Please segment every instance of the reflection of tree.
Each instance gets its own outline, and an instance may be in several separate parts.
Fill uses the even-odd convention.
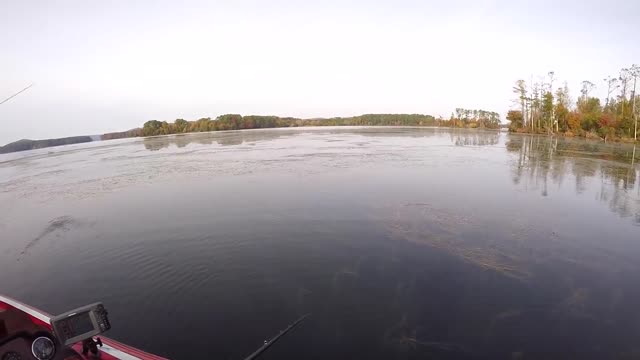
[[[499,141],[500,137],[500,133],[495,132],[473,131],[467,131],[463,132],[459,131],[453,131],[450,133],[451,141],[457,146],[481,146],[496,145]]]
[[[586,180],[596,175],[597,167],[597,163],[593,161],[577,158],[579,159],[572,159],[572,172],[575,177],[575,187],[577,193],[582,193],[587,189],[585,184]]]
[[[192,143],[203,145],[211,145],[214,143],[224,146],[239,145],[245,143],[250,143],[258,141],[269,141],[286,135],[290,135],[293,131],[270,131],[240,131],[218,132],[205,133],[183,134],[165,136],[149,137],[143,139],[143,143],[146,149],[152,151],[156,151],[174,145],[179,148],[183,148]]]
[[[548,180],[550,176],[557,183],[562,183],[565,166],[564,162],[559,160],[556,154],[556,150],[558,146],[557,139],[538,137],[517,137],[511,139],[506,145],[507,150],[511,152],[518,152],[518,157],[512,167],[513,180],[515,184],[520,184],[524,179],[526,188],[533,186],[537,188],[541,184],[542,188],[541,193],[545,197],[548,193]]]
[[[461,129],[413,128],[392,127],[384,128],[315,128],[281,129],[249,130],[225,131],[195,133],[150,137],[142,139],[146,150],[155,151],[174,145],[179,148],[183,148],[192,143],[204,145],[210,145],[214,143],[224,146],[247,144],[263,141],[269,141],[279,138],[309,132],[332,135],[350,134],[368,137],[409,137],[413,138],[430,137],[447,133],[457,137],[464,137],[470,145],[496,145],[499,139],[499,133],[486,131],[477,131]]]
[[[169,142],[160,142],[152,140],[144,139],[143,142],[146,149],[152,151],[156,151],[169,146]]]
[[[640,224],[637,217],[640,216],[640,198],[634,199],[634,190],[636,186],[636,180],[638,176],[634,167],[628,166],[617,166],[617,164],[605,164],[601,166],[601,179],[602,177],[600,196],[600,200],[609,204],[610,209],[624,217],[633,216],[636,223]]]
[[[617,145],[535,136],[510,136],[506,146],[508,152],[517,154],[511,161],[512,178],[515,185],[524,185],[527,189],[540,189],[543,196],[548,195],[548,182],[562,186],[564,176],[569,173],[575,177],[575,192],[580,193],[587,191],[587,183],[589,179],[600,177],[601,185],[598,198],[602,201],[607,203],[612,211],[624,217],[633,216],[636,223],[640,224],[640,195],[636,189],[640,190],[637,181],[639,176],[636,161],[638,155],[634,148],[622,145]]]
[[[312,130],[308,129],[300,129],[300,131],[312,131],[319,134],[329,134],[334,135],[347,134],[358,135],[368,137],[378,137],[382,138],[397,137],[408,137],[412,138],[431,137],[449,132],[450,129],[429,128],[395,127],[389,127],[385,128],[373,127],[345,128],[337,128],[327,129],[316,128]]]
[[[226,146],[240,145],[244,143],[245,141],[243,134],[231,133],[220,134],[223,136],[216,137],[216,140],[219,145]]]

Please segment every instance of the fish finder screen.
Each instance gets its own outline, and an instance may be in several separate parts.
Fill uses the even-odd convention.
[[[94,330],[94,326],[90,316],[89,312],[83,312],[68,318],[67,321],[69,326],[68,327],[70,331],[69,337],[74,337]]]

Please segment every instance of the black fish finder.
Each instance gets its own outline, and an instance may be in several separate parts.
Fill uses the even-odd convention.
[[[85,340],[109,330],[111,326],[107,316],[107,312],[102,303],[95,303],[75,309],[54,317],[50,319],[51,325],[56,336],[60,342],[67,346],[74,344],[81,341]]]

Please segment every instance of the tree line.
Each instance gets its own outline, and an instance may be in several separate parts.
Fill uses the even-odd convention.
[[[545,133],[561,133],[571,136],[597,137],[605,140],[610,139],[629,139],[638,140],[638,119],[640,111],[640,96],[636,95],[637,81],[640,76],[640,66],[634,64],[630,67],[621,69],[617,76],[608,76],[602,80],[602,84],[606,90],[604,102],[592,94],[598,85],[590,81],[586,80],[581,83],[580,93],[575,101],[572,100],[568,86],[566,82],[562,86],[554,87],[555,73],[552,71],[538,81],[528,83],[524,80],[517,80],[512,90],[517,96],[514,102],[516,108],[508,111],[507,118],[510,122],[509,127],[511,131],[520,132]]]
[[[195,132],[248,129],[314,126],[429,126],[498,128],[500,124],[498,113],[479,110],[467,114],[463,112],[458,119],[452,115],[451,119],[447,120],[429,115],[417,114],[368,114],[351,117],[343,117],[312,119],[305,119],[289,117],[265,116],[254,115],[244,116],[237,114],[225,114],[213,119],[208,117],[192,121],[178,119],[172,122],[153,120],[145,122],[139,133],[131,131],[127,134],[131,136],[148,136]],[[119,136],[110,136],[114,138]]]
[[[460,108],[456,108],[454,113],[451,114],[450,121],[453,127],[492,128],[500,128],[500,115],[496,112],[484,110],[476,110]],[[457,126],[457,124],[461,124],[463,126]]]
[[[4,146],[0,146],[0,154],[23,151],[58,146],[89,142],[93,141],[90,136],[73,136],[75,137],[58,138],[54,139],[36,140],[23,139],[15,142],[10,143]]]

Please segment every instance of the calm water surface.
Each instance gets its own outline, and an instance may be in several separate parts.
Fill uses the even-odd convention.
[[[397,128],[259,130],[120,140],[47,149],[0,156],[0,291],[55,314],[96,300],[106,303],[114,326],[108,336],[161,355],[181,359],[200,358],[237,359],[247,355],[303,313],[313,313],[312,318],[266,353],[264,359],[568,359],[638,358],[640,354],[640,198],[640,148],[583,141],[511,135],[503,133]]]

